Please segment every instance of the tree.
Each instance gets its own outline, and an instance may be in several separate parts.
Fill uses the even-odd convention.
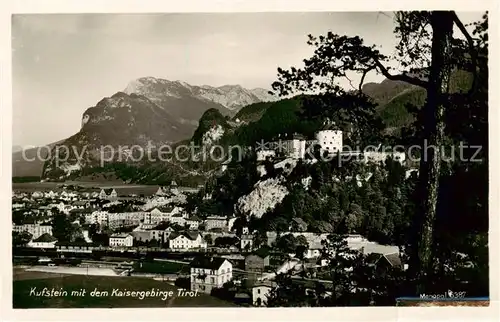
[[[236,245],[237,241],[238,241],[237,237],[232,237],[226,236],[224,237],[217,237],[214,242],[214,245],[217,247],[230,247]]]
[[[53,236],[59,241],[69,242],[72,238],[72,236],[75,230],[70,220],[66,215],[62,213],[58,213],[53,217],[52,222],[52,226]]]
[[[159,247],[159,241],[154,238],[150,240],[149,239],[147,246],[150,247],[154,248],[155,247]]]
[[[296,242],[295,254],[297,258],[303,260],[309,248],[309,244],[306,238],[302,235],[298,236],[297,235]]]
[[[297,283],[294,282],[289,274],[277,274],[276,279],[277,287],[274,287],[270,292],[267,299],[266,303],[267,307],[294,307],[315,306],[314,295],[312,292],[308,292],[303,284]]]
[[[17,232],[13,231],[12,234],[12,242],[13,246],[19,246],[23,247],[24,246],[30,242],[33,236],[28,232],[25,231],[21,232]]]
[[[348,233],[353,233],[358,232],[362,218],[363,218],[363,209],[357,204],[352,203],[354,204],[351,204],[349,213],[346,219],[346,224],[348,231]]]
[[[86,243],[85,239],[84,238],[79,236],[80,237],[76,237],[74,240],[75,243]]]
[[[401,73],[393,74],[387,65],[390,57],[384,55],[374,46],[366,46],[360,37],[339,36],[330,32],[325,36],[314,37],[310,34],[308,44],[315,47],[314,55],[309,59],[304,60],[305,67],[301,70],[293,67],[289,70],[278,69],[278,80],[271,86],[281,96],[286,96],[296,92],[321,92],[311,100],[306,99],[304,117],[311,119],[319,118],[337,120],[342,127],[351,124],[362,132],[377,136],[372,130],[377,123],[374,114],[374,107],[363,93],[363,82],[368,72],[375,71],[383,75],[389,80],[400,81],[426,89],[426,103],[418,118],[421,128],[421,141],[434,146],[440,151],[444,143],[444,119],[446,102],[449,92],[450,77],[453,66],[459,63],[452,58],[454,50],[453,27],[457,26],[466,39],[468,54],[459,56],[461,66],[474,74],[472,90],[477,86],[477,54],[476,44],[454,11],[396,12],[396,26],[394,31],[399,38],[397,47],[398,57],[392,57],[400,62],[404,69]],[[432,269],[434,224],[436,214],[441,166],[440,155],[432,151],[420,159],[419,202],[418,216],[416,216],[416,241],[410,266],[413,278],[418,283],[418,292],[423,293],[428,282],[427,277]],[[360,75],[360,84],[352,91],[347,91],[339,85],[338,80],[344,78],[352,84],[350,77],[353,73]],[[358,140],[368,142],[370,138],[361,138],[358,134]],[[467,60],[469,64],[464,64],[462,60]]]
[[[351,250],[348,246],[345,235],[335,235],[331,234],[323,243],[322,257],[327,263],[323,273],[322,279],[330,280],[331,284],[316,283],[311,287],[307,287],[297,279],[293,279],[290,274],[279,274],[276,278],[277,287],[272,290],[268,298],[268,306],[276,307],[303,306],[316,306],[379,305],[394,305],[395,300],[401,293],[398,287],[403,277],[400,271],[394,270],[381,270],[370,264],[370,258],[355,250]]]
[[[204,236],[204,239],[208,245],[211,245],[213,243],[213,239],[211,234],[208,234]]]
[[[100,227],[98,223],[94,223],[89,226],[89,235],[90,239],[94,239],[94,236],[100,231]]]
[[[297,246],[297,239],[291,234],[287,234],[277,238],[276,243],[276,247],[281,253],[286,254],[290,254],[295,253]]]

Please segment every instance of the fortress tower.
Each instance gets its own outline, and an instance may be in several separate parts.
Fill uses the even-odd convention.
[[[316,133],[316,139],[322,150],[327,152],[331,154],[336,153],[342,151],[343,145],[343,138],[342,131],[338,130],[321,130]]]

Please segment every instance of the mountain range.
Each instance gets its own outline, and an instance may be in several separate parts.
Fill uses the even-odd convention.
[[[264,89],[246,89],[238,85],[227,85],[219,87],[205,86],[195,86],[179,81],[172,81],[150,77],[143,77],[130,82],[123,91],[102,99],[94,106],[87,109],[82,116],[81,129],[71,137],[49,145],[53,152],[57,146],[75,146],[78,154],[84,153],[82,158],[77,158],[72,150],[67,157],[68,163],[56,165],[53,156],[48,162],[23,160],[21,150],[13,153],[13,177],[37,176],[63,179],[76,170],[96,169],[100,157],[98,148],[102,146],[137,145],[144,147],[151,143],[155,145],[170,144],[188,139],[197,142],[203,141],[206,133],[216,123],[221,126],[220,130],[224,140],[241,144],[252,144],[266,136],[270,137],[280,131],[285,131],[301,123],[294,112],[299,108],[297,99],[278,99],[272,96]],[[424,89],[402,82],[391,81],[386,79],[380,83],[366,83],[361,90],[378,104],[376,109],[386,126],[386,130],[395,133],[412,120],[412,116],[405,107],[410,103],[418,107],[424,104],[426,95]],[[186,169],[184,164],[157,165],[153,171],[150,164],[142,164],[143,169],[139,172],[133,169],[124,169],[128,174],[138,172],[133,181],[149,182],[160,176],[166,177],[167,172],[171,174],[179,170],[189,173],[193,172],[193,168]],[[452,73],[452,92],[470,86],[470,77],[461,73]],[[29,156],[36,155],[36,149],[24,151]],[[75,164],[77,159],[81,159],[81,164]]]
[[[191,137],[198,125],[198,121],[206,110],[215,109],[228,118],[232,116],[245,106],[253,103],[274,101],[278,99],[269,94],[267,90],[262,88],[246,89],[239,85],[227,85],[216,87],[206,85],[196,86],[180,81],[172,81],[164,79],[151,77],[143,77],[132,81],[121,91],[109,97],[104,98],[94,106],[89,108],[83,113],[81,121],[81,129],[71,137],[48,145],[51,149],[61,145],[77,147],[78,153],[82,152],[82,147],[86,146],[85,159],[89,161],[96,156],[96,150],[98,146],[107,145],[139,145],[172,143]],[[18,148],[13,153],[13,176],[41,176],[44,165],[41,160],[29,161],[24,160],[21,152]],[[24,151],[27,156],[36,155],[37,148]],[[51,172],[51,164],[55,160],[48,160],[46,172]]]

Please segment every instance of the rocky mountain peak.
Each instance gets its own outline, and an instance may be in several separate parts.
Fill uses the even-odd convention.
[[[189,84],[182,81],[171,81],[164,79],[152,77],[142,77],[130,82],[125,89],[123,93],[142,95],[155,102],[161,101],[167,99],[180,99],[187,98],[203,100],[218,104],[231,111],[236,111],[247,105],[264,101],[274,101],[278,98],[268,94],[267,90],[263,89],[255,89],[251,90],[243,88],[241,85],[225,85],[218,87],[214,87],[206,85],[198,86]]]

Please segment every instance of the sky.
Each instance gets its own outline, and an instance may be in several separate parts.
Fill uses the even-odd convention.
[[[261,87],[269,89],[272,82],[276,80],[277,68],[302,67],[302,59],[311,57],[313,48],[306,44],[308,34],[321,35],[331,31],[338,34],[359,35],[368,44],[378,44],[384,54],[391,54],[396,43],[393,33],[394,24],[391,13],[363,12],[320,12],[290,13],[229,13],[127,14],[46,14],[12,15],[13,121],[13,145],[27,147],[48,144],[68,137],[79,131],[83,112],[102,99],[124,89],[130,81],[145,76],[184,81],[193,85],[221,86],[228,84],[238,84],[247,88]],[[476,21],[482,13],[458,13],[464,22]],[[380,81],[384,78],[371,73],[364,82]]]

